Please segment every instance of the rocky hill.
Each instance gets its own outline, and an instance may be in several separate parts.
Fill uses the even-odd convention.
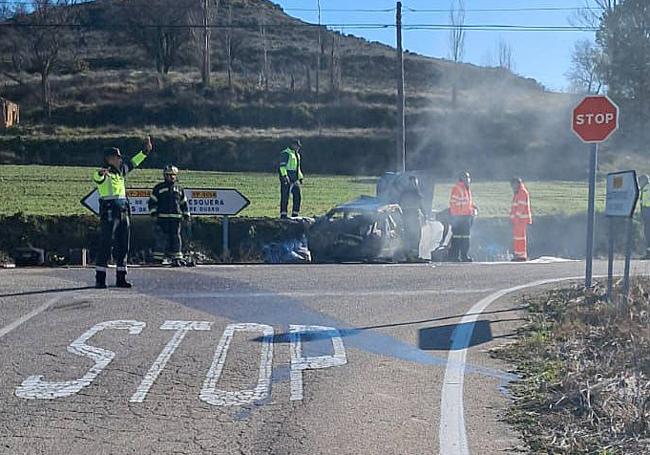
[[[102,146],[113,144],[126,148],[134,146],[145,132],[151,131],[157,140],[160,152],[151,165],[172,161],[185,168],[232,171],[272,171],[280,149],[293,137],[301,137],[305,145],[305,167],[312,173],[376,174],[394,168],[395,82],[394,48],[322,28],[318,47],[318,28],[285,14],[279,6],[265,0],[221,0],[212,31],[212,86],[202,87],[195,42],[190,40],[179,49],[177,61],[162,81],[153,62],[134,36],[140,25],[151,31],[157,10],[146,16],[133,1],[101,0],[76,6],[78,26],[56,29],[68,42],[51,80],[53,104],[49,119],[39,102],[38,75],[26,69],[19,78],[0,75],[2,95],[21,104],[21,126],[0,132],[0,163],[96,164]],[[568,114],[573,101],[569,96],[550,93],[533,80],[521,78],[504,69],[479,67],[407,53],[405,57],[407,101],[408,167],[432,169],[437,175],[448,176],[465,167],[486,178],[505,178],[515,173],[530,177],[575,177],[584,167],[580,146],[567,129]],[[14,51],[5,38],[0,46],[0,63],[9,70]],[[232,57],[230,82],[227,74],[228,48]],[[321,62],[316,93],[316,63],[319,52]],[[457,87],[457,101],[451,102],[453,85]],[[12,33],[12,27],[2,27],[2,34]]]

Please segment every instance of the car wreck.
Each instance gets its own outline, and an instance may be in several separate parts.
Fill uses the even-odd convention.
[[[422,216],[416,219],[406,216],[400,202],[400,194],[404,194],[409,175],[390,174],[381,178],[377,185],[377,197],[364,196],[339,205],[333,208],[323,216],[317,218],[309,230],[309,246],[315,262],[346,262],[350,261],[373,262],[400,262],[408,260],[441,260],[450,236],[449,226],[433,219],[430,207],[434,188],[429,185],[431,195],[423,198]],[[409,251],[413,248],[413,240],[415,240],[415,254]],[[408,223],[417,223],[415,227]]]
[[[309,241],[310,249],[315,260],[319,262],[324,262],[390,260],[399,260],[405,257],[403,250],[403,238],[405,230],[403,217],[399,205],[387,203],[378,198],[372,197],[362,197],[333,208],[324,216],[317,219],[309,231]]]

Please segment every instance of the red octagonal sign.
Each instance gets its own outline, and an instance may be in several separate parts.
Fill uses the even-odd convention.
[[[590,143],[597,143],[605,141],[618,127],[619,119],[619,108],[608,96],[588,96],[574,109],[572,120],[572,128],[574,132],[583,142]]]

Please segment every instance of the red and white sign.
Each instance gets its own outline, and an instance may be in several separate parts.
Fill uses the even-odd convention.
[[[599,143],[605,141],[612,133],[618,129],[619,123],[619,108],[608,96],[588,96],[582,100],[580,104],[574,109],[572,119],[572,128],[574,132],[583,142],[590,143]]]

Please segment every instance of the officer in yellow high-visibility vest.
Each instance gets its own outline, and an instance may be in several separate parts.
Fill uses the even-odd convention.
[[[303,182],[304,177],[301,167],[301,156],[300,152],[302,148],[301,141],[298,139],[289,147],[283,150],[279,167],[280,187],[281,196],[280,207],[280,217],[284,219],[288,217],[288,208],[289,196],[293,195],[292,217],[298,217],[300,212],[302,195],[300,186]]]
[[[642,175],[639,177],[640,199],[640,204],[642,217],[644,225],[644,234],[646,245],[646,251],[644,259],[650,260],[650,183],[649,185],[650,180],[648,175]]]
[[[116,281],[116,287],[131,288],[132,284],[126,280],[127,270],[127,258],[130,242],[130,208],[126,193],[125,177],[131,171],[139,166],[147,157],[153,148],[150,137],[146,137],[142,150],[130,159],[123,160],[120,150],[116,148],[109,148],[104,151],[104,165],[93,174],[93,180],[96,184],[100,200],[100,241],[97,249],[96,268],[96,288],[106,288],[106,276],[108,261],[112,251],[117,266]]]

